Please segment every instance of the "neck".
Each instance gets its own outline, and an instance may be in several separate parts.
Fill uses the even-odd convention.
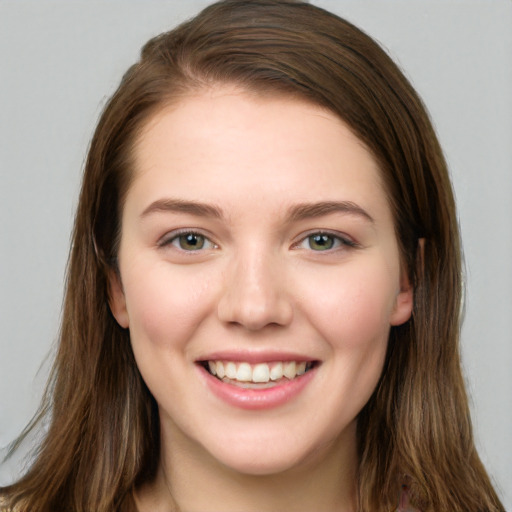
[[[277,510],[285,510],[298,512],[315,510],[345,512],[355,511],[355,478],[357,459],[354,427],[345,433],[344,439],[337,439],[327,446],[318,449],[312,456],[291,468],[278,473],[259,475],[241,473],[223,465],[190,439],[176,438],[176,432],[162,432],[162,449],[160,466],[156,480],[138,491],[138,511],[167,512],[172,511],[201,512],[207,511],[238,512],[265,512]]]

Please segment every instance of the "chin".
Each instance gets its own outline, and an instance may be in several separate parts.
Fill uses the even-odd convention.
[[[265,454],[251,455],[244,453],[242,454],[234,454],[231,456],[223,459],[225,460],[217,459],[232,471],[243,475],[252,476],[268,476],[280,474],[299,468],[304,462],[302,458],[290,455],[284,454],[270,457]]]
[[[316,459],[323,459],[328,451],[333,447],[334,442],[327,443],[324,447],[309,443],[303,438],[298,440],[295,436],[289,435],[287,439],[281,436],[279,440],[261,439],[259,443],[254,439],[244,439],[233,440],[225,445],[217,445],[210,448],[209,452],[212,457],[222,465],[239,474],[254,476],[267,476],[281,474],[314,464]]]

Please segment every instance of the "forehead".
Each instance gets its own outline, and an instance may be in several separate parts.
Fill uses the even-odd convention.
[[[277,206],[292,201],[311,201],[348,200],[365,203],[374,203],[377,195],[380,203],[387,203],[377,163],[368,150],[339,117],[327,109],[299,99],[282,96],[265,96],[230,87],[217,87],[185,97],[178,102],[160,110],[152,117],[141,132],[135,146],[135,175],[128,195],[151,196],[167,193],[187,199],[220,202],[227,206],[233,202],[264,201],[267,206]]]

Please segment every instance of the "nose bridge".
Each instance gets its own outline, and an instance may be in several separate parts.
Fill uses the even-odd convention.
[[[278,254],[254,242],[239,248],[235,252],[228,268],[222,296],[219,302],[218,310],[219,318],[223,321],[231,324],[236,323],[250,330],[257,330],[271,324],[286,325],[291,321],[293,312]]]

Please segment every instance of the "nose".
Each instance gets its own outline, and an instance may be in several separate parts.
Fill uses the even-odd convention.
[[[223,285],[223,292],[218,304],[218,318],[225,323],[239,325],[251,331],[256,331],[270,325],[285,326],[291,323],[293,315],[293,308],[287,289],[286,281],[281,268],[273,258],[268,255],[253,251],[247,251],[251,254],[239,255],[232,262]]]

